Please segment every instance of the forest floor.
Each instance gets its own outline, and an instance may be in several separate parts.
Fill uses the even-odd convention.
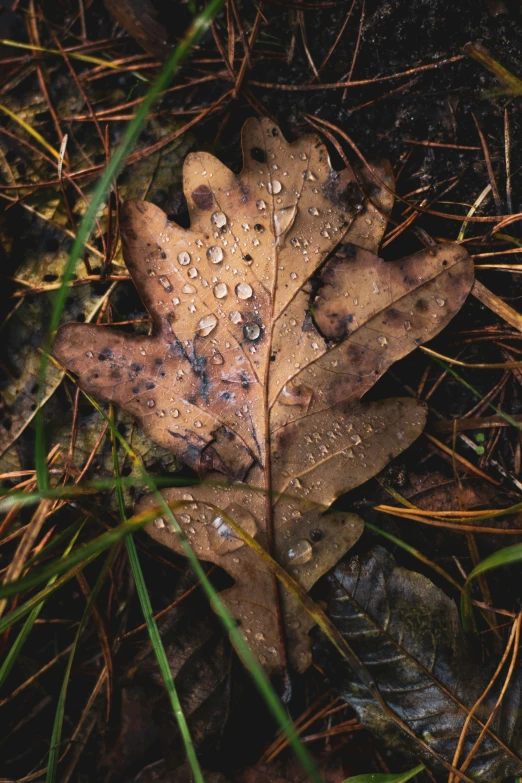
[[[428,346],[441,360],[419,349],[397,362],[369,392],[368,400],[407,395],[425,402],[429,410],[426,432],[379,474],[335,502],[337,510],[357,513],[369,524],[353,551],[363,557],[375,543],[385,547],[402,567],[421,573],[458,604],[463,581],[480,561],[520,541],[522,486],[522,278],[520,265],[522,194],[522,6],[518,0],[260,0],[229,0],[155,105],[117,180],[117,196],[150,200],[183,226],[188,224],[187,204],[181,190],[181,164],[188,152],[205,150],[237,172],[241,167],[240,131],[248,117],[268,115],[288,140],[322,130],[335,169],[363,160],[389,159],[395,175],[397,195],[380,254],[390,262],[422,249],[428,240],[463,243],[474,261],[476,284],[460,312]],[[63,271],[81,220],[108,159],[199,4],[158,2],[79,0],[13,0],[0,6],[0,250],[2,285],[2,334],[0,341],[0,470],[3,492],[37,493],[38,416],[45,430],[45,458],[52,487],[78,485],[79,497],[8,506],[0,524],[1,581],[26,577],[57,561],[75,541],[87,543],[120,522],[114,486],[93,492],[85,482],[113,478],[113,450],[108,424],[52,362],[40,388],[39,369]],[[59,590],[41,580],[1,605],[0,781],[176,781],[193,779],[145,624],[125,546],[117,547],[78,641],[74,640],[102,567],[98,559],[75,571]],[[206,781],[256,783],[307,780],[230,645],[185,559],[159,546],[141,530],[134,537],[143,575]],[[326,782],[340,783],[351,776],[405,769],[416,765],[361,724],[355,711],[338,696],[318,657],[308,673],[294,678],[288,710]],[[147,333],[151,321],[123,265],[118,229],[118,200],[114,191],[102,208],[63,305],[61,321],[119,322],[128,332]],[[517,559],[476,582],[472,597],[487,607],[472,645],[485,669],[503,652],[520,620],[522,585]],[[166,478],[177,469],[173,454],[149,441],[124,413],[117,424],[152,475]],[[122,459],[123,504],[129,517],[140,491],[133,464]],[[57,712],[63,711],[55,770],[48,770],[48,752]],[[475,526],[463,531],[448,512],[476,514]],[[231,584],[225,572],[206,567],[217,591]],[[444,781],[449,773],[436,770],[417,779]],[[327,588],[320,581],[312,594],[320,602]],[[195,475],[185,467],[175,475],[190,482]],[[491,511],[516,507],[508,515],[491,517]],[[13,615],[20,606],[37,613]],[[16,647],[22,627],[30,634]]]

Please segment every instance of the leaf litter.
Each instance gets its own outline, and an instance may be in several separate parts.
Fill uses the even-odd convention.
[[[168,220],[164,212],[147,201],[126,201],[121,216],[124,260],[155,326],[152,336],[138,336],[87,324],[67,324],[59,329],[54,354],[89,393],[116,404],[136,418],[145,434],[206,480],[201,486],[163,491],[167,502],[184,506],[176,516],[198,557],[223,567],[236,583],[220,594],[267,672],[278,672],[285,658],[277,591],[271,569],[235,535],[222,516],[229,516],[276,558],[307,591],[350,549],[362,533],[362,522],[353,515],[325,512],[340,495],[370,479],[420,436],[425,422],[426,408],[412,398],[393,398],[364,404],[361,399],[392,364],[438,333],[461,307],[473,283],[473,265],[465,249],[452,243],[431,246],[397,262],[385,262],[376,255],[392,205],[393,176],[387,163],[373,163],[376,178],[360,174],[362,191],[352,170],[333,171],[325,145],[313,134],[288,144],[270,119],[248,120],[243,129],[243,169],[239,177],[208,153],[191,153],[184,162],[183,181],[191,223],[187,230]],[[294,597],[282,594],[281,605],[289,659],[297,671],[305,671],[311,661],[309,632],[312,622]],[[161,517],[146,529],[153,538],[176,551],[183,552],[176,535]],[[140,511],[156,505],[152,497],[141,500]]]
[[[380,546],[362,556],[345,558],[329,577],[329,614],[375,682],[374,692],[355,677],[346,664],[329,657],[329,650],[322,642],[323,664],[334,688],[355,709],[360,721],[390,748],[421,758],[438,775],[443,775],[448,764],[457,763],[466,780],[496,783],[511,775],[520,775],[522,771],[520,720],[521,686],[520,672],[516,669],[507,680],[508,666],[497,680],[491,678],[496,667],[491,663],[485,666],[470,647],[463,633],[455,603],[424,576],[398,566],[392,556]],[[412,731],[411,735],[404,733],[387,709],[400,717]],[[386,708],[376,699],[376,688],[383,698]],[[472,714],[467,728],[464,723],[471,710]],[[464,742],[456,754],[465,727]],[[498,703],[505,679],[506,687]]]

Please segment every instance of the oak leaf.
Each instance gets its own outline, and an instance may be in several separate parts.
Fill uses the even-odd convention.
[[[283,624],[278,615],[277,589],[269,567],[237,537],[215,509],[221,509],[258,540],[308,590],[354,544],[363,529],[357,517],[324,513],[337,497],[372,477],[416,439],[425,424],[425,408],[413,399],[390,399],[366,404],[359,402],[390,365],[439,332],[460,308],[472,284],[472,263],[464,249],[452,243],[431,247],[398,262],[386,263],[376,255],[393,202],[393,178],[388,164],[374,164],[375,177],[362,171],[358,176],[371,201],[363,195],[352,170],[333,171],[325,145],[316,135],[306,135],[289,145],[269,119],[249,120],[243,128],[244,166],[239,177],[208,153],[189,154],[182,174],[191,223],[189,230],[181,228],[150,202],[127,201],[121,216],[124,259],[154,323],[153,336],[135,336],[87,324],[69,324],[58,331],[55,356],[79,377],[80,387],[133,413],[148,437],[168,448],[203,477],[221,479],[197,487],[164,491],[168,502],[186,501],[177,517],[199,558],[221,565],[236,581],[222,596],[267,671],[277,671],[285,655],[281,629],[284,624],[289,658],[300,672],[310,664],[309,617],[295,599],[281,595]],[[178,537],[161,518],[147,528],[153,538],[180,552]],[[141,502],[141,509],[155,504],[151,497]]]

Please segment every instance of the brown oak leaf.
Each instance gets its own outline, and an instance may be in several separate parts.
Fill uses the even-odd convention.
[[[337,497],[372,477],[419,436],[425,423],[425,408],[411,397],[362,404],[361,399],[390,365],[438,333],[461,307],[472,285],[473,267],[467,252],[456,244],[438,244],[397,262],[385,262],[376,255],[392,205],[393,175],[385,162],[357,175],[367,197],[363,195],[352,170],[333,171],[325,145],[316,135],[305,135],[290,145],[269,119],[250,119],[243,128],[244,167],[238,176],[208,153],[189,154],[184,165],[184,188],[191,220],[190,229],[181,228],[151,203],[131,200],[124,205],[121,221],[125,262],[155,325],[152,336],[136,336],[88,324],[69,324],[59,329],[54,355],[79,378],[80,387],[131,412],[149,437],[172,451],[203,477],[220,479],[187,489],[172,488],[163,493],[169,502],[186,502],[176,515],[198,557],[222,566],[235,580],[234,586],[220,594],[268,672],[278,671],[284,656],[283,624],[290,661],[302,672],[310,663],[310,618],[294,598],[281,594],[282,622],[279,618],[277,588],[269,567],[235,535],[216,509],[221,509],[258,540],[308,590],[355,543],[363,528],[358,517],[325,513]],[[152,537],[176,551],[182,551],[176,535],[162,518],[146,528]],[[145,498],[139,508],[155,506],[154,498]]]

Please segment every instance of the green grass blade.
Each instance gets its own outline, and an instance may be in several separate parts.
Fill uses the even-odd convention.
[[[81,222],[67,262],[65,266],[60,286],[55,295],[49,326],[49,335],[44,349],[39,371],[38,383],[39,387],[37,402],[35,452],[35,463],[38,489],[48,489],[48,477],[43,420],[41,409],[42,394],[45,376],[56,330],[59,324],[68,293],[68,287],[77,264],[83,252],[85,243],[93,230],[98,212],[108,193],[129,152],[135,144],[140,133],[147,121],[149,113],[154,103],[168,85],[171,79],[187,56],[206,30],[214,17],[223,5],[223,0],[210,0],[208,6],[196,17],[155,81],[148,90],[143,100],[139,105],[133,120],[129,122],[124,133],[122,142],[111,158],[95,189],[93,197]]]
[[[473,569],[466,580],[461,598],[461,612],[463,624],[466,629],[470,627],[473,615],[470,590],[471,582],[478,576],[501,567],[513,564],[522,561],[522,544],[515,544],[515,545],[501,549],[483,560]]]
[[[518,429],[522,429],[522,424],[500,409],[493,403],[489,400],[485,400],[482,394],[463,378],[445,362],[430,354],[430,358],[458,381],[466,388],[474,394],[478,399],[483,401],[508,423]]]
[[[193,776],[194,783],[205,783],[199,764],[188,726],[175,685],[170,667],[154,616],[148,593],[132,536],[128,536],[125,541],[134,580],[150,639],[179,729]]]
[[[125,541],[129,560],[143,615],[152,646],[181,736],[195,783],[204,783],[203,777],[187,722],[182,708],[162,640],[158,629],[133,538],[129,535]],[[117,499],[121,522],[126,522],[126,517],[120,472],[119,468],[116,439],[112,433],[112,450]],[[110,416],[112,426],[111,433],[116,432],[113,411]]]
[[[120,443],[134,464],[138,467],[143,478],[156,499],[163,515],[169,520],[183,547],[185,555],[191,564],[196,576],[239,655],[252,677],[273,716],[287,736],[294,752],[313,783],[321,783],[322,779],[311,757],[301,741],[290,718],[282,705],[262,667],[237,629],[236,623],[212,585],[171,509],[159,491],[153,478],[149,476],[145,468],[120,432],[116,429],[112,420],[90,396],[86,394],[91,403],[107,422],[111,430],[112,437]]]
[[[31,611],[27,619],[10,649],[0,668],[0,688],[2,687],[17,659],[26,641],[32,630],[46,599],[44,599],[37,604]],[[67,556],[73,547],[81,530],[82,524],[76,526],[77,530],[75,531],[72,539],[62,555],[62,558]],[[49,580],[48,587],[51,587],[56,580],[56,575]]]
[[[80,637],[89,616],[92,607],[103,585],[116,553],[116,547],[112,548],[108,555],[88,600],[74,639],[67,663],[63,681],[58,699],[51,737],[46,779],[46,783],[55,783],[60,753],[60,747],[67,692],[73,661]]]
[[[41,602],[45,600],[72,578],[81,570],[95,559],[99,553],[95,555],[87,558],[83,557],[79,558],[79,563],[61,577],[54,580],[41,591],[32,597],[22,605],[13,610],[4,617],[0,619],[0,634],[17,622],[30,612]],[[45,581],[49,576],[53,576],[63,569],[52,569],[39,581]],[[16,595],[16,591],[9,594]],[[9,584],[16,584],[14,582]],[[77,555],[75,559],[78,559]]]
[[[419,765],[413,769],[402,773],[390,774],[372,773],[360,775],[346,779],[343,783],[405,783],[410,780],[425,769],[425,765]]]

